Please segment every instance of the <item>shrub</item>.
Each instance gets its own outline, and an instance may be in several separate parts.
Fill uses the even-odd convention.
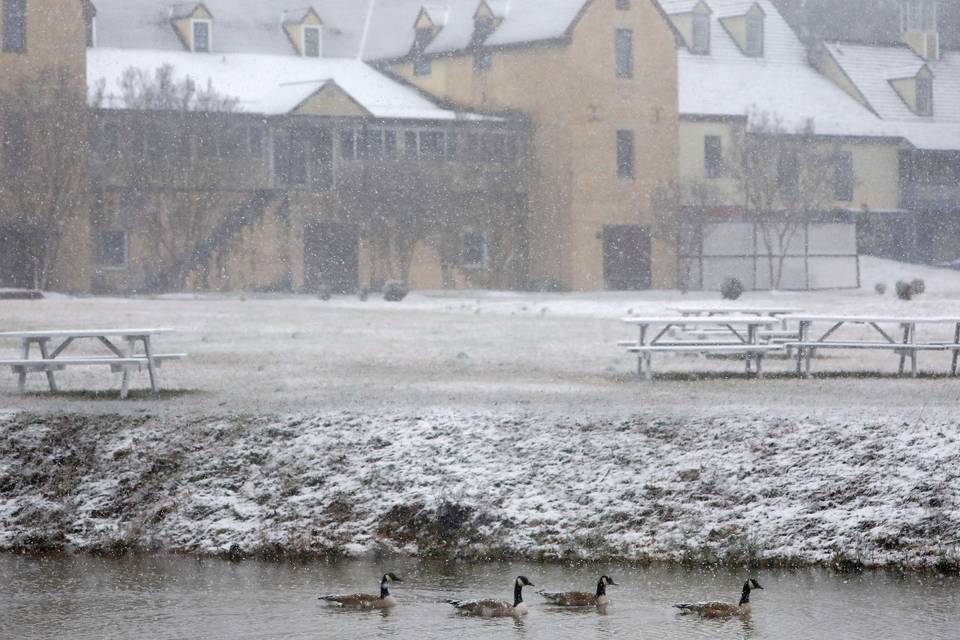
[[[917,278],[912,280],[910,284],[912,288],[915,295],[922,295],[925,291],[925,283],[923,279]]]
[[[385,301],[398,302],[404,299],[408,293],[408,289],[406,285],[399,281],[387,281],[383,287],[383,297]]]
[[[560,292],[564,290],[562,283],[558,279],[550,277],[539,277],[530,279],[527,283],[526,290],[532,292]]]
[[[739,298],[744,291],[742,283],[736,278],[726,278],[722,284],[721,289],[721,294],[724,299],[731,300],[735,300]]]
[[[879,295],[884,295],[887,290],[887,285],[884,283],[876,283],[874,287],[875,292]]]
[[[333,290],[331,286],[325,284],[321,284],[318,289],[318,296],[320,300],[327,301],[332,298]]]
[[[896,284],[896,296],[902,300],[911,300],[914,294],[915,293],[911,284],[905,281],[898,281]]]

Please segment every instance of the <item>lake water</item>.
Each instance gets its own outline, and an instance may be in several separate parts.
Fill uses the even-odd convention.
[[[737,600],[745,573],[658,567],[629,568],[606,565],[563,566],[528,563],[451,564],[411,561],[351,561],[334,564],[234,563],[178,557],[151,557],[116,560],[76,557],[39,559],[0,554],[0,638],[7,639],[261,639],[408,638],[418,640],[493,638],[590,640],[617,637],[660,639],[713,638],[797,639],[830,638],[875,640],[908,638],[953,639],[960,637],[960,578],[886,573],[836,574],[826,570],[758,571],[757,577],[765,589],[754,593],[752,617],[721,622],[679,615],[670,607],[674,601],[712,599]],[[448,597],[511,597],[514,576],[524,574],[540,588],[592,590],[601,572],[611,575],[621,586],[609,588],[612,603],[604,616],[593,610],[573,611],[547,606],[532,588],[524,592],[531,611],[525,618],[483,620],[458,616],[442,599]],[[340,610],[317,600],[317,594],[377,590],[380,574],[393,570],[405,580],[391,590],[401,603],[391,611],[358,612]]]

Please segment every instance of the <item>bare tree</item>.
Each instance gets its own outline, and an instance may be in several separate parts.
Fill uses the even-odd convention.
[[[835,160],[838,148],[817,138],[812,120],[793,131],[786,129],[777,117],[766,113],[751,114],[749,130],[744,132],[734,150],[726,169],[737,184],[746,216],[756,224],[767,257],[769,282],[772,289],[780,288],[784,264],[792,243],[814,215],[829,210],[833,203],[836,172]]]
[[[254,144],[245,120],[238,118],[237,100],[217,93],[212,86],[198,87],[192,79],[175,80],[172,67],[165,65],[151,73],[137,69],[126,70],[120,83],[120,95],[107,98],[101,91],[94,103],[114,107],[98,111],[100,144],[104,168],[99,179],[101,188],[119,193],[122,202],[112,204],[126,209],[144,238],[145,287],[154,290],[182,290],[191,276],[196,276],[198,286],[209,286],[209,267],[243,225],[256,221],[268,203],[263,194],[244,189],[248,183],[268,185],[265,176],[256,176],[258,156],[264,158],[262,131]]]
[[[22,81],[11,91],[0,93],[0,172],[0,226],[11,230],[19,238],[2,238],[6,252],[16,245],[33,265],[35,284],[43,288],[60,284],[52,279],[63,248],[64,240],[72,226],[84,220],[89,211],[89,192],[87,179],[88,117],[85,89],[70,71],[59,66],[43,70],[38,77]]]

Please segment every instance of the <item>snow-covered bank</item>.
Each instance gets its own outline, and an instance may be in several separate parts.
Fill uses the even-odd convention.
[[[347,413],[296,416],[181,419],[141,417],[0,415],[0,549],[53,545],[88,550],[115,548],[220,553],[233,547],[247,553],[276,547],[295,552],[359,555],[378,553],[477,555],[506,554],[537,558],[565,557],[711,561],[840,562],[918,567],[954,564],[960,560],[960,430],[953,421],[919,418],[913,422],[844,416],[783,420],[757,414],[680,419],[645,416],[622,420],[544,419],[536,415],[430,413],[370,416]]]

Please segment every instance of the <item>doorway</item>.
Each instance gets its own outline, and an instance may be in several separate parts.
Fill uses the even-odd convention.
[[[318,292],[322,286],[328,286],[336,293],[353,293],[359,289],[359,230],[355,225],[314,221],[306,224],[304,231],[304,283],[307,291]]]
[[[607,290],[644,290],[651,288],[651,240],[649,232],[641,225],[605,225],[603,231],[603,251],[604,285]]]

